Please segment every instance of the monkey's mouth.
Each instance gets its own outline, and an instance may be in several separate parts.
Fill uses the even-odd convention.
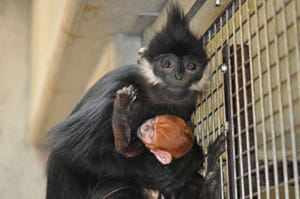
[[[181,99],[187,96],[188,95],[190,91],[179,87],[167,87],[165,90],[166,94],[172,97],[173,98],[181,98]]]
[[[148,144],[151,143],[151,138],[149,138],[146,134],[141,128],[141,127],[137,129],[137,136],[144,144]]]

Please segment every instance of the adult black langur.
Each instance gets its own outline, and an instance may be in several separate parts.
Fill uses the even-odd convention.
[[[137,139],[136,132],[138,128],[144,121],[157,115],[170,114],[189,120],[195,106],[197,95],[203,91],[210,74],[206,66],[207,62],[207,57],[202,47],[202,42],[192,34],[181,9],[175,3],[169,9],[167,22],[165,27],[155,35],[146,48],[139,64],[121,67],[109,73],[99,80],[81,99],[71,112],[65,119],[50,130],[48,144],[50,155],[48,160],[47,179],[47,199],[77,199],[98,198],[112,186],[124,191],[123,198],[147,198],[140,188],[159,190],[166,196],[181,189],[188,178],[193,175],[195,171],[201,168],[204,160],[204,156],[201,147],[195,144],[188,154],[166,166],[159,163],[150,152],[144,149],[144,145]],[[114,132],[112,122],[113,106],[117,91],[131,85],[137,90],[138,96],[135,100],[135,105],[130,107],[130,134],[124,135]],[[114,193],[117,189],[113,189],[107,194]]]

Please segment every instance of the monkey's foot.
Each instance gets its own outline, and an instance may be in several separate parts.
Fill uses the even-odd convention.
[[[225,146],[226,136],[224,134],[220,134],[215,141],[215,142],[208,147],[208,154],[207,161],[208,165],[208,170],[211,171],[215,170],[218,165],[218,159],[222,154],[225,150]]]
[[[127,86],[129,87],[124,87],[121,89],[117,91],[116,100],[119,101],[120,106],[125,107],[127,106],[134,101],[135,101],[137,94],[137,90],[131,85]]]

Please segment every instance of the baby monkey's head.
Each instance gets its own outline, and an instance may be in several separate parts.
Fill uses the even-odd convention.
[[[188,152],[192,148],[194,139],[193,131],[192,130],[183,119],[172,115],[162,115],[150,119],[143,123],[138,130],[137,135],[142,141],[145,145],[156,157],[162,164],[168,164],[172,162],[172,158],[178,158],[182,156]]]

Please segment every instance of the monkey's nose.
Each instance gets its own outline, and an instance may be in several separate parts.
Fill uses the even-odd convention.
[[[175,78],[178,80],[182,80],[183,76],[183,75],[179,73],[175,73]]]

